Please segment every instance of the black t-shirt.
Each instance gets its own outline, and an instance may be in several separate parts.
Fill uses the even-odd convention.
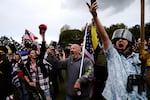
[[[13,86],[11,82],[12,77],[11,76],[12,68],[10,62],[8,60],[4,60],[0,65],[0,100],[2,100],[12,93],[12,89],[13,91],[12,86]]]

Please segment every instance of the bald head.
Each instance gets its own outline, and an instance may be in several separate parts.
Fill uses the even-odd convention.
[[[77,51],[81,52],[81,46],[77,44],[73,44],[72,43],[71,48],[75,48]]]
[[[71,55],[75,58],[81,57],[80,56],[81,50],[81,46],[77,44],[72,44],[70,49]]]

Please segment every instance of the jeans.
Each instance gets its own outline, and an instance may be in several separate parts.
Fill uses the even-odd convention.
[[[18,86],[17,90],[18,90],[19,99],[22,100],[28,100],[29,98],[29,97],[28,93],[23,91],[20,86],[19,88]]]
[[[72,100],[71,96],[66,96],[66,100]]]
[[[46,98],[46,100],[52,100],[52,98],[50,94],[50,90],[49,89],[45,89],[47,90],[44,90],[44,94]]]

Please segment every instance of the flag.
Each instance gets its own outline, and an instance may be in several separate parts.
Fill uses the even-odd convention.
[[[85,45],[84,43],[85,47],[84,52],[85,56],[89,58],[93,63],[95,63],[94,59],[93,50],[94,52],[92,44],[91,33],[88,31],[86,31],[84,36],[85,40],[84,41]]]
[[[93,48],[95,51],[98,45],[98,40],[97,36],[96,27],[95,25],[91,25],[91,31],[92,43]]]
[[[25,50],[26,48],[24,46],[13,39],[11,38],[12,41],[16,48],[16,50],[21,51]]]
[[[14,46],[15,46],[16,50],[16,52],[18,52],[21,58],[21,59],[24,63],[24,65],[27,61],[28,57],[28,52],[27,48],[13,39],[11,38],[12,41]]]
[[[33,43],[39,38],[36,36],[28,30],[26,28],[25,30],[25,34],[23,36],[23,40],[28,40],[32,42]]]

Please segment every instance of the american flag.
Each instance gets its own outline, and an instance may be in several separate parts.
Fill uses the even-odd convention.
[[[86,36],[85,47],[84,53],[86,57],[87,56],[94,64],[95,60],[94,62],[93,48],[92,44],[91,33],[87,31],[86,35],[84,36]]]
[[[26,61],[27,63],[28,53],[27,48],[13,39],[11,38],[12,41],[15,47],[17,52],[19,52],[21,58],[25,65]]]
[[[11,38],[12,41],[16,48],[16,50],[21,51],[26,49],[24,46],[13,39]]]
[[[92,43],[91,34],[90,32],[87,32],[85,46],[85,51],[84,49],[85,56],[86,56],[94,63],[93,49]]]
[[[90,59],[93,63],[95,63],[93,53],[92,43],[91,36],[90,32],[88,32],[88,22],[85,27],[85,31],[84,34],[85,32],[84,37],[82,49],[82,58],[81,62],[80,69],[79,77],[81,77],[82,74],[83,62],[84,57],[86,57]]]
[[[28,40],[32,42],[33,43],[39,38],[33,34],[33,33],[26,29],[25,30],[25,34],[23,36],[23,40]]]

